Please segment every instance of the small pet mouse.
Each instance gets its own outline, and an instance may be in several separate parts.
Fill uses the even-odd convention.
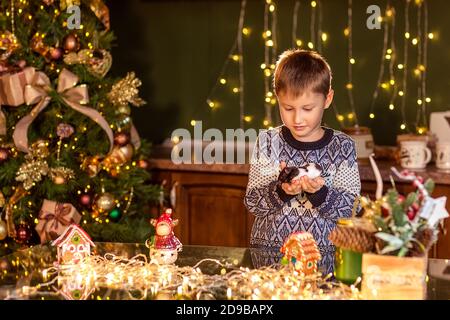
[[[314,179],[322,175],[322,170],[321,166],[315,163],[309,163],[305,165],[300,167],[285,167],[280,173],[278,179],[279,183],[286,183],[284,182],[290,183],[294,180],[298,180],[303,176],[308,176],[310,179]]]

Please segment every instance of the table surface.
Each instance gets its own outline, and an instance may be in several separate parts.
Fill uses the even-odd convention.
[[[43,283],[42,271],[54,265],[56,258],[56,248],[48,245],[38,245],[0,258],[0,299],[67,299],[60,291],[58,287],[54,287],[53,295],[40,295],[39,292],[26,294],[23,288]],[[279,261],[281,253],[249,248],[185,245],[179,255],[175,264],[180,267],[187,266],[193,266],[203,259],[214,259],[224,263],[230,263],[239,266],[251,268],[258,268],[271,263]],[[450,299],[450,260],[438,259],[428,259],[427,299],[432,299],[446,300]],[[97,243],[92,253],[103,256],[108,252],[128,259],[140,254],[145,254],[148,258],[148,248],[143,244],[117,243],[101,243]],[[206,261],[199,266],[202,272],[206,274],[218,274],[222,268],[219,264]],[[97,288],[85,299],[93,299],[108,293],[104,288]],[[117,294],[114,299],[120,299]]]

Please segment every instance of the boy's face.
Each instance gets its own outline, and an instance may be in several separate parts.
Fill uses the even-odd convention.
[[[315,93],[310,89],[307,89],[302,95],[295,97],[289,94],[289,91],[283,91],[278,96],[278,100],[281,118],[284,124],[290,131],[295,138],[300,141],[307,142],[316,141],[322,137],[322,132],[321,123],[324,110],[329,107],[333,98],[334,92],[331,88],[326,98],[325,98],[323,94]]]

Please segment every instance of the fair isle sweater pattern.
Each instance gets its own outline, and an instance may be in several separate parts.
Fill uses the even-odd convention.
[[[347,135],[339,131],[324,127],[325,133],[321,139],[315,142],[299,142],[292,135],[287,127],[282,126],[259,133],[251,159],[249,177],[244,203],[248,210],[256,216],[252,229],[250,243],[251,247],[273,249],[278,250],[283,244],[288,235],[297,231],[307,231],[312,233],[319,247],[322,257],[319,266],[320,271],[328,273],[333,272],[335,248],[328,238],[330,232],[334,229],[339,218],[351,216],[355,198],[359,195],[361,187],[354,141]],[[278,184],[279,167],[282,160],[289,166],[302,166],[308,163],[317,163],[322,167],[325,184],[323,188],[314,194],[302,193],[296,196],[290,196],[284,193]],[[273,260],[267,263],[272,264]]]

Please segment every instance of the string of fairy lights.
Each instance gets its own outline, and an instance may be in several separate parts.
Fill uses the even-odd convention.
[[[210,91],[206,100],[207,105],[214,111],[221,106],[221,103],[213,97],[220,86],[224,87],[227,86],[230,82],[225,75],[227,71],[230,61],[238,64],[239,75],[238,86],[231,86],[231,92],[234,94],[239,94],[239,123],[241,128],[243,128],[243,121],[249,122],[252,120],[245,116],[244,91],[244,66],[243,43],[243,36],[248,37],[251,32],[250,28],[244,26],[244,20],[247,0],[242,0],[237,30],[237,36],[223,64],[218,77]],[[191,120],[191,126],[196,126],[196,120]]]
[[[416,129],[417,133],[421,134],[426,132],[428,127],[427,114],[427,104],[431,102],[431,98],[427,96],[426,91],[427,61],[428,39],[434,39],[434,33],[428,33],[428,9],[426,0],[416,1],[417,7],[417,39],[416,43],[418,52],[417,68],[413,71],[417,77],[418,92],[417,101],[418,106],[416,120]],[[422,18],[423,20],[423,26],[422,23]]]
[[[22,299],[31,296],[54,297],[60,294],[69,296],[75,293],[73,288],[80,288],[76,295],[85,299],[109,300],[113,290],[108,290],[104,296],[95,295],[94,289],[106,288],[125,292],[126,296],[120,299],[144,300],[148,299],[207,300],[215,299],[226,300],[355,300],[363,298],[357,286],[361,279],[360,277],[353,285],[347,285],[340,282],[330,281],[332,274],[324,275],[317,273],[304,276],[289,266],[269,266],[253,269],[238,266],[238,261],[228,262],[215,259],[203,259],[193,266],[161,265],[152,261],[148,262],[146,255],[142,254],[129,258],[108,253],[104,257],[97,255],[86,256],[80,263],[73,265],[62,265],[45,269],[41,272],[43,282],[24,287],[20,290],[10,290],[5,299]],[[201,267],[205,264],[214,265],[220,269],[220,274],[213,274],[203,273]]]
[[[382,91],[387,97],[387,109],[392,112],[397,110],[396,105],[400,103],[401,124],[400,131],[411,131],[406,109],[408,93],[408,78],[411,72],[416,77],[417,95],[417,105],[414,129],[419,135],[427,132],[427,107],[431,100],[427,95],[426,87],[427,71],[428,41],[436,38],[434,34],[428,31],[428,9],[426,0],[404,0],[404,33],[403,54],[397,49],[396,40],[396,10],[389,0],[382,15],[378,19],[383,29],[383,47],[380,56],[380,68],[378,74],[376,86],[373,92],[368,115],[370,120],[375,119],[379,110],[375,110]],[[271,82],[277,58],[278,41],[277,36],[277,4],[271,0],[265,0],[264,23],[262,35],[264,43],[264,61],[260,66],[263,73],[264,85],[264,119],[262,123],[263,127],[271,129],[276,123],[274,116],[274,107],[277,102],[275,95],[271,87]],[[328,34],[323,31],[322,1],[308,1],[310,9],[309,26],[309,41],[304,41],[299,36],[302,23],[301,15],[303,6],[301,0],[297,0],[293,3],[292,16],[291,46],[300,48],[304,47],[321,52],[323,46],[329,39]],[[347,17],[347,25],[344,31],[344,35],[347,39],[347,64],[348,80],[345,87],[348,94],[349,106],[349,113],[341,113],[333,102],[333,108],[337,120],[341,127],[348,125],[358,126],[360,120],[355,106],[353,69],[358,60],[353,51],[353,0],[348,0]],[[238,40],[236,40],[206,101],[212,110],[223,105],[214,96],[218,88],[230,82],[226,75],[230,60],[239,63],[243,67],[243,52],[238,50]],[[233,87],[232,92],[240,95],[240,124],[242,129],[243,123],[250,123],[254,119],[254,115],[244,114],[243,91],[244,84],[240,82],[240,87]],[[417,9],[417,31],[413,37],[410,27],[410,20],[411,2]],[[410,66],[409,59],[410,46],[417,49],[417,63]],[[240,18],[238,29],[240,36],[249,36],[251,30],[248,26],[244,27]],[[239,71],[239,79],[243,79],[243,72]],[[194,119],[190,125],[196,124]]]
[[[264,50],[264,61],[261,65],[261,69],[264,74],[264,83],[265,97],[264,101],[265,113],[265,117],[262,124],[267,127],[271,127],[274,123],[272,115],[272,110],[276,103],[276,99],[274,94],[271,89],[271,79],[274,70],[277,57],[277,49],[278,45],[276,36],[277,32],[277,26],[276,5],[270,0],[266,0],[264,14],[264,30],[262,34],[265,43]]]
[[[395,108],[394,101],[397,95],[398,88],[394,72],[394,65],[396,61],[397,54],[395,44],[395,9],[390,5],[390,1],[388,1],[386,7],[386,16],[383,18],[380,17],[379,22],[383,24],[384,33],[383,36],[383,47],[381,52],[380,67],[376,86],[372,98],[369,115],[370,119],[374,119],[375,117],[374,109],[376,100],[379,95],[380,88],[381,88],[387,91],[392,90],[390,99],[389,100],[389,110],[394,110]],[[388,80],[383,81],[386,67],[385,61],[389,61],[388,70],[389,71]],[[389,42],[389,37],[390,39],[390,45]]]

